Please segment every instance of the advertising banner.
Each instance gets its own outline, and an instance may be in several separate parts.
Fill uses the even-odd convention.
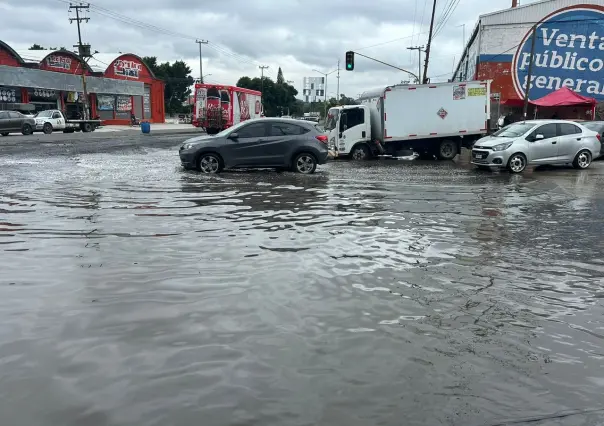
[[[595,98],[599,101],[604,101],[604,6],[584,4],[570,7],[559,10],[545,17],[536,26],[531,80],[530,99],[538,99],[564,86],[584,96]],[[532,29],[526,34],[513,59],[512,70],[514,86],[519,98],[523,99],[527,87],[528,71],[531,60],[531,50],[533,35]]]
[[[97,109],[101,111],[112,111],[114,110],[115,102],[115,96],[107,95],[97,95]]]

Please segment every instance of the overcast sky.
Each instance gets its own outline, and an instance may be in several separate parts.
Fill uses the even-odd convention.
[[[303,76],[321,76],[312,69],[329,72],[337,68],[338,58],[343,69],[345,51],[353,50],[415,72],[418,68],[417,51],[410,52],[407,47],[426,44],[432,2],[427,0],[167,0],[93,0],[87,16],[91,21],[82,25],[83,41],[91,44],[93,49],[103,53],[130,52],[143,56],[157,56],[160,61],[185,60],[193,70],[193,76],[199,76],[198,46],[194,38],[209,40],[209,45],[203,45],[203,71],[207,82],[235,84],[240,76],[260,76],[259,64],[269,65],[264,74],[275,79],[278,67],[282,68],[286,80],[292,80],[300,93]],[[1,39],[17,50],[26,49],[35,42],[44,46],[64,46],[69,48],[77,42],[77,27],[69,24],[68,2],[63,0],[2,0],[0,4],[2,23]],[[460,0],[434,40],[428,75],[435,81],[446,81],[462,51],[464,23],[466,39],[470,36],[479,15],[510,7],[512,0]],[[340,71],[340,92],[353,97],[367,89],[408,79],[408,75],[357,56],[353,72]],[[337,79],[335,73],[328,77],[327,95],[335,96]],[[443,10],[452,0],[437,0],[436,23],[441,20]],[[532,2],[520,0],[520,5]]]

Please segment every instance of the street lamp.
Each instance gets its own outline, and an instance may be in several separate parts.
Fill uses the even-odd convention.
[[[327,73],[325,73],[315,69],[311,70],[313,71],[323,75],[325,77],[324,94],[325,114],[325,119],[327,116],[327,101],[326,103],[327,95],[327,76],[339,70],[337,69],[333,70]]]

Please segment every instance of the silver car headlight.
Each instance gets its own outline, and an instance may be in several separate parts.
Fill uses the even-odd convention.
[[[493,151],[503,151],[509,148],[513,143],[514,142],[507,142],[509,143],[504,143],[496,145],[492,147]]]
[[[183,145],[183,149],[186,150],[190,149],[196,145],[193,143],[186,143],[184,144]]]

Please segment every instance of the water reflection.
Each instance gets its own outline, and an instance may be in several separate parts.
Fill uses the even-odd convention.
[[[114,425],[197,424],[202,417],[205,425],[246,424],[488,424],[568,410],[594,408],[601,403],[602,322],[603,272],[601,173],[558,170],[515,176],[470,171],[451,163],[376,162],[367,164],[331,163],[312,176],[261,171],[225,173],[213,178],[180,170],[171,151],[150,153],[144,164],[137,155],[80,157],[77,162],[48,158],[46,180],[23,163],[0,169],[8,184],[0,189],[0,319],[0,411],[6,424]],[[597,412],[580,418],[592,425]]]

